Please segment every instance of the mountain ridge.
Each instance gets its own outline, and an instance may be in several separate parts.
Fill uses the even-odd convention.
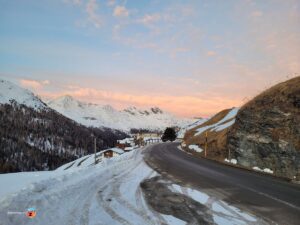
[[[128,132],[132,129],[162,130],[169,126],[176,126],[181,127],[194,122],[194,119],[182,119],[175,116],[162,110],[158,107],[154,106],[147,109],[140,109],[134,106],[130,106],[122,110],[117,110],[110,105],[101,105],[80,101],[69,95],[64,95],[48,102],[48,106],[83,125],[95,127],[102,127],[102,126],[120,130]]]

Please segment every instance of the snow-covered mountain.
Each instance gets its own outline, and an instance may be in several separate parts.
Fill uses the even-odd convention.
[[[98,150],[114,146],[117,140],[127,137],[126,133],[104,127],[100,128],[89,128],[79,124],[61,114],[49,107],[41,100],[31,92],[8,81],[0,79],[0,168],[0,172],[11,172],[41,170],[51,170],[62,164],[93,151],[93,142],[92,135],[96,137]]]
[[[34,109],[37,110],[46,109],[47,107],[45,103],[41,101],[38,97],[28,90],[20,87],[8,81],[1,79],[0,80],[0,104],[10,104],[14,102],[18,104],[21,104]]]
[[[89,103],[82,102],[77,100],[72,97],[67,95],[68,96],[63,96],[48,102],[48,106],[49,106],[64,115],[86,126],[101,127],[108,127],[125,131],[128,131],[133,128],[136,129],[162,130],[169,126],[175,126],[182,127],[195,121],[192,119],[185,119],[179,118],[173,115],[163,111],[156,107],[144,110],[134,107],[130,107],[120,111],[115,109],[109,105],[100,105]]]

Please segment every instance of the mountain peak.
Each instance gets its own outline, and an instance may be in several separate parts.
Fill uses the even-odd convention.
[[[63,95],[49,102],[48,101],[48,105],[52,107],[56,105],[56,106],[60,106],[66,108],[78,107],[82,107],[83,103],[80,102],[70,95]]]
[[[163,111],[158,107],[154,107],[149,109],[155,114],[163,114]]]
[[[45,109],[46,106],[44,102],[43,102],[36,96],[30,91],[15,84],[9,81],[2,79],[0,79],[0,104],[12,104],[10,103],[15,102],[18,104],[22,104],[27,106],[28,107],[33,108],[36,110]]]
[[[64,95],[59,97],[55,99],[54,100],[54,101],[67,102],[76,101],[78,100],[74,99],[71,95]]]

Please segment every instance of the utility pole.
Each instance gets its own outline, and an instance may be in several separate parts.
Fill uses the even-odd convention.
[[[207,156],[207,139],[208,133],[206,130],[205,137],[205,159]]]
[[[96,164],[96,135],[94,138],[94,153],[95,153],[94,157],[95,161],[95,166]]]

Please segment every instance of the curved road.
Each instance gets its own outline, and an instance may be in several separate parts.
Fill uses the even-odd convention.
[[[165,143],[149,146],[146,151],[144,158],[148,165],[159,172],[187,185],[191,186],[225,201],[243,210],[250,212],[272,224],[295,225],[300,223],[300,186],[295,184],[290,183],[265,175],[232,167],[208,160],[200,158],[196,158],[178,149],[178,143]]]

